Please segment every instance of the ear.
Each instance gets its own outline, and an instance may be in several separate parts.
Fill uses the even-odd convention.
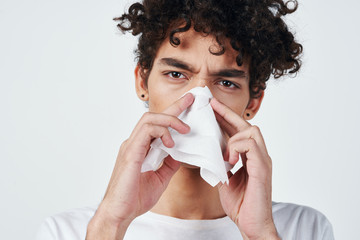
[[[143,101],[148,101],[149,97],[148,92],[146,81],[146,79],[144,79],[143,75],[141,72],[143,71],[141,67],[140,67],[138,63],[134,71],[135,77],[135,82],[136,92],[140,100],[141,99]]]
[[[261,105],[264,96],[264,92],[263,89],[260,93],[260,96],[257,98],[251,98],[245,111],[243,115],[243,118],[246,120],[250,120],[255,116],[259,109]]]

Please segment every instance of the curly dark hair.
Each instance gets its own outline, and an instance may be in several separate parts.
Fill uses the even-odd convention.
[[[171,44],[175,47],[180,44],[180,40],[175,34],[187,31],[192,27],[195,31],[214,36],[221,50],[217,52],[208,51],[215,55],[221,55],[226,51],[224,41],[229,38],[232,48],[239,53],[236,58],[237,65],[241,66],[245,57],[249,56],[250,96],[255,98],[260,96],[260,92],[266,88],[266,82],[272,73],[275,79],[287,74],[296,74],[300,68],[301,64],[300,58],[302,51],[302,45],[295,41],[294,37],[283,20],[283,16],[295,12],[298,6],[297,1],[267,0],[143,0],[142,4],[138,2],[131,5],[127,13],[113,19],[121,22],[116,25],[122,32],[131,31],[133,35],[140,35],[136,56],[144,77],[147,79],[149,73],[152,67],[157,51],[165,38],[169,37]]]

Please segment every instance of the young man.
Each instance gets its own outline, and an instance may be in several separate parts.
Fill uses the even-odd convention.
[[[258,111],[262,101],[266,82],[272,73],[276,78],[288,73],[296,73],[300,67],[299,55],[303,52],[301,45],[294,40],[293,34],[289,32],[281,17],[296,10],[296,5],[292,10],[283,1],[237,0],[216,1],[200,0],[145,0],[131,6],[128,13],[117,18],[121,31],[132,31],[133,35],[140,35],[137,53],[138,64],[135,70],[136,90],[140,99],[148,102],[149,112],[143,115],[130,136],[121,146],[110,182],[103,200],[97,208],[79,209],[47,219],[39,233],[39,239],[108,239],[265,239],[333,239],[331,225],[322,214],[310,208],[289,204],[271,202],[272,163],[259,128],[248,123]],[[166,157],[162,166],[158,170],[141,173],[141,168],[153,140],[159,137],[166,147],[171,148],[175,146],[169,127],[181,134],[187,134],[192,130],[177,117],[194,102],[193,94],[181,95],[196,87],[208,87],[214,97],[210,103],[220,126],[225,133],[227,142],[223,159],[231,164],[243,160],[244,166],[233,175],[229,173],[229,184],[220,183],[214,188],[201,178],[199,168],[176,161],[170,156]]]

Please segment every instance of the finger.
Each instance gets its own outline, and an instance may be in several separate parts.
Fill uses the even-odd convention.
[[[161,126],[161,127],[172,128],[178,132],[182,134],[188,133],[190,131],[190,127],[185,123],[176,117],[174,116],[161,113],[154,113],[148,112],[144,114],[135,127],[132,133],[130,138],[133,138],[140,134],[140,133],[144,131],[144,126],[148,125],[146,124]]]
[[[160,138],[164,145],[166,147],[170,148],[174,146],[174,142],[168,129],[167,128],[154,125],[153,125],[149,131],[149,135],[151,140],[154,138]]]
[[[261,151],[265,152],[267,155],[267,150],[264,139],[258,126],[253,125],[244,130],[239,132],[232,136],[229,140],[229,144],[231,145],[232,143],[237,142],[244,139],[248,139],[251,138],[255,140]]]
[[[237,133],[236,129],[229,124],[225,119],[216,112],[214,111],[215,116],[217,121],[219,124],[222,130],[223,128],[224,132],[228,134],[228,136],[232,137],[233,135]]]
[[[247,172],[250,178],[255,179],[269,180],[271,177],[272,167],[272,163],[271,158],[267,155],[262,154],[259,148],[254,139],[245,139],[234,144],[230,147],[229,154],[229,162],[234,165],[239,161],[239,152],[243,161],[243,165]]]
[[[255,140],[251,138],[248,139],[245,139],[232,144],[228,144],[229,151],[228,149],[229,159],[229,163],[234,165],[235,164],[239,161],[239,155],[241,154],[243,158],[247,158],[242,160],[244,164],[248,158],[249,160],[249,153],[251,152],[252,157],[255,157],[256,159],[260,159],[261,154],[258,153],[260,152]]]
[[[226,149],[225,152],[224,157],[224,161],[226,161],[233,165],[234,165],[240,160],[240,156],[241,156],[242,166],[246,167],[246,161],[247,159],[246,154],[247,152],[240,153],[236,151],[233,147],[234,144],[229,144]],[[230,172],[232,171],[228,171],[228,173]]]
[[[225,105],[219,102],[217,99],[213,98],[212,99],[210,102],[211,105],[214,111],[216,112],[227,122],[236,130],[236,132],[240,131],[246,128],[251,125],[237,114],[228,107]]]
[[[165,110],[164,109],[163,113],[171,115],[176,116],[180,115],[182,112],[192,104],[194,100],[194,96],[190,93],[188,93],[186,94],[175,102]]]
[[[189,125],[188,125],[178,118],[174,116],[170,115],[161,114],[157,114],[152,116],[148,119],[149,124],[157,125],[165,127],[169,127],[173,129],[182,134],[188,133],[190,130],[190,129]]]
[[[153,125],[157,125],[165,127],[169,127],[172,128],[180,133],[184,134],[189,132],[190,131],[190,127],[185,123],[177,117],[175,116],[162,113],[150,113],[146,114],[143,115],[145,115],[143,121],[143,122],[152,124]]]
[[[244,194],[244,191],[240,189],[245,188],[248,176],[248,175],[245,168],[243,167],[242,167],[234,174],[232,174],[229,170],[228,174],[229,180],[229,184],[224,184],[220,182],[219,183],[217,186],[220,192],[221,191],[226,191],[230,190],[232,192],[239,192],[240,194],[241,195],[237,198],[240,199],[242,199],[242,195]]]
[[[229,163],[235,165],[239,160],[239,153],[243,162],[243,166],[250,178],[255,179],[269,180],[269,176],[271,178],[272,167],[272,163],[271,159],[268,155],[264,155],[259,148],[254,139],[250,138],[251,139],[245,139],[237,142],[230,147],[229,152]]]
[[[168,128],[147,123],[148,124],[144,124],[142,131],[139,131],[139,133],[136,138],[132,138],[131,141],[133,142],[128,145],[133,145],[132,143],[136,143],[136,145],[142,149],[148,149],[149,146],[152,140],[156,138],[160,138],[164,145],[165,146],[170,148],[174,146],[174,142],[168,129]]]
[[[160,138],[163,143],[165,147],[172,148],[175,144],[171,136],[171,135],[168,130],[164,130],[164,132],[162,136]]]

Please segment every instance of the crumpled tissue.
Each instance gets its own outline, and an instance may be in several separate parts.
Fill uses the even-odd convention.
[[[186,134],[179,134],[176,130],[169,128],[170,133],[175,143],[175,147],[169,148],[165,147],[160,138],[156,139],[151,143],[151,147],[143,163],[141,172],[152,171],[156,171],[162,164],[165,158],[169,155],[177,161],[200,167],[200,174],[203,179],[212,186],[216,186],[220,182],[225,183],[229,182],[227,173],[230,169],[233,174],[242,167],[242,163],[241,159],[233,166],[224,160],[222,153],[226,146],[224,135],[217,121],[213,110],[209,102],[213,97],[208,87],[197,87],[188,91],[193,94],[195,98],[193,104],[177,117],[190,126],[191,130]]]

